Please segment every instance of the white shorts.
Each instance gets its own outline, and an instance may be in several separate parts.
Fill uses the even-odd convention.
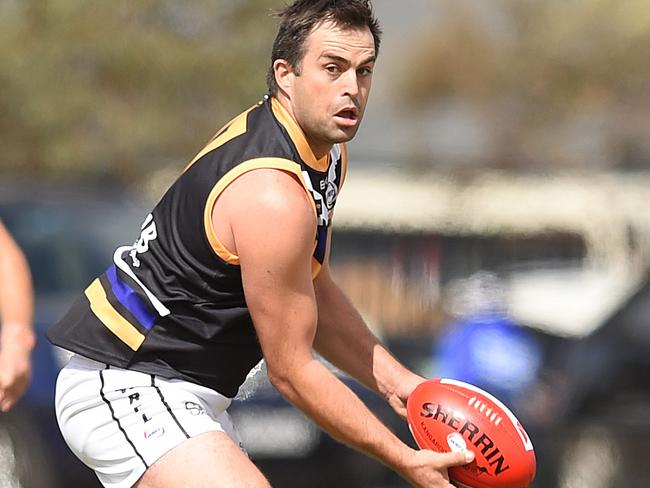
[[[60,373],[57,380],[55,402],[57,420],[64,439],[76,456],[95,472],[105,488],[130,488],[158,458],[187,439],[209,431],[225,432],[241,447],[240,439],[226,410],[231,400],[211,389],[180,380],[169,380],[157,376],[119,368],[74,355]]]

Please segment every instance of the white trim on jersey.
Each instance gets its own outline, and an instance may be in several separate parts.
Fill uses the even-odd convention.
[[[154,294],[149,290],[146,287],[137,277],[133,272],[128,265],[122,258],[124,252],[132,250],[133,246],[121,246],[116,249],[113,258],[114,263],[124,272],[139,285],[150,301],[153,306],[161,317],[166,316],[170,314],[170,310],[166,308]]]
[[[320,192],[315,189],[312,184],[308,170],[303,170],[302,173],[304,182],[306,187],[313,197],[316,202],[320,202],[321,204],[320,212],[318,216],[318,225],[327,225],[329,221],[329,210],[323,197]]]

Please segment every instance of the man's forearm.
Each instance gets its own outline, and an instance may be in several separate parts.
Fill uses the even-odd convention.
[[[0,350],[4,354],[12,354],[10,355],[23,354],[29,356],[35,345],[35,335],[31,323],[13,322],[3,322],[0,331]]]
[[[409,373],[386,349],[369,330],[362,318],[338,286],[328,278],[326,282],[320,283],[317,289],[317,299],[319,316],[314,348],[330,362],[385,398],[389,398],[396,388],[402,377]]]
[[[0,288],[0,348],[6,353],[24,353],[29,354],[33,349],[35,342],[32,320],[33,310],[33,304],[31,280],[27,265],[20,258],[10,263],[6,261],[1,263],[3,279]]]
[[[0,232],[0,323],[5,327],[19,328],[26,327],[31,330],[33,307],[33,292],[30,272],[26,257],[3,227]]]
[[[304,412],[333,437],[376,458],[395,469],[401,470],[410,450],[384,425],[371,413],[365,405],[352,391],[315,359],[291,372],[284,372],[278,376],[269,371],[272,383],[288,400]]]

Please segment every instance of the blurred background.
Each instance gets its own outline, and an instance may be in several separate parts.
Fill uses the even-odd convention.
[[[537,488],[638,488],[650,486],[650,177],[650,3],[644,0],[498,0],[374,0],[385,33],[369,107],[358,137],[349,145],[350,171],[337,206],[332,263],[334,274],[375,331],[402,361],[425,376],[448,376],[474,383],[504,399],[527,428],[537,449]],[[27,396],[8,414],[0,414],[0,486],[29,488],[98,487],[93,474],[70,455],[58,432],[53,414],[53,383],[63,358],[42,335],[94,276],[105,269],[115,246],[136,240],[143,216],[194,155],[222,124],[261,98],[276,25],[271,13],[285,3],[280,0],[115,0],[0,0],[0,215],[28,256],[35,282],[38,344],[34,354],[34,378]],[[278,396],[265,380],[263,369],[244,387],[232,410],[250,454],[278,487],[355,486],[373,488],[404,487],[405,483],[378,463],[334,442]],[[373,411],[412,446],[408,430],[376,396],[349,382]]]

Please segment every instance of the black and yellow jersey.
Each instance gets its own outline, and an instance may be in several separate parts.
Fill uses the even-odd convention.
[[[331,215],[346,169],[345,146],[336,144],[322,160],[316,159],[299,127],[275,98],[266,98],[234,119],[218,132],[172,185],[144,221],[135,244],[117,248],[108,270],[92,282],[63,318],[48,330],[48,337],[54,344],[92,359],[116,366],[197,383],[214,389],[226,396],[233,397],[251,369],[263,357],[245,300],[238,258],[221,245],[213,229],[211,215],[216,200],[223,190],[240,175],[258,168],[273,168],[295,174],[313,201],[317,224],[311,274],[317,275],[325,257]]]

